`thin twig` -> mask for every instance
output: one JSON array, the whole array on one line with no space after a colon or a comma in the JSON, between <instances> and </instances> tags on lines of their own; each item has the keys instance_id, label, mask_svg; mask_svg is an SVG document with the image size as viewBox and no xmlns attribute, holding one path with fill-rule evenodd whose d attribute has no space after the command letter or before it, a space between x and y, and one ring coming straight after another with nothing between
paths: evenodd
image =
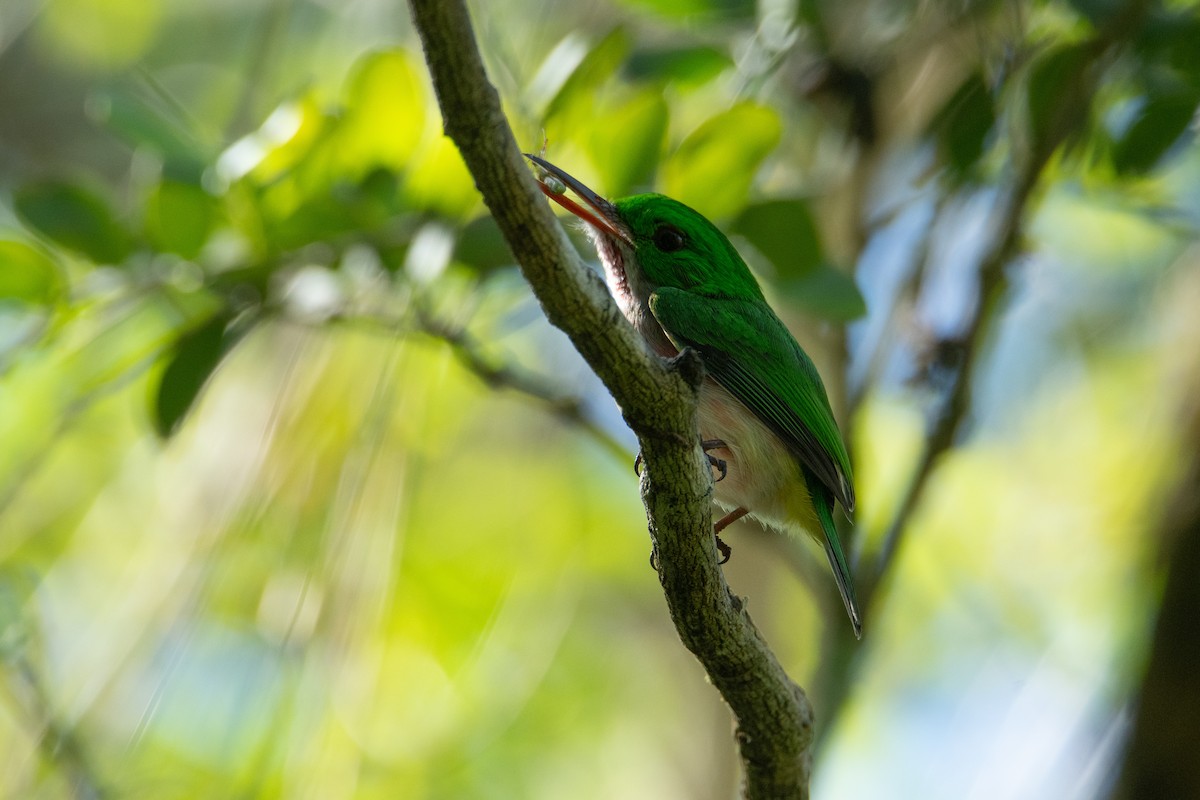
<instances>
[{"instance_id":1,"label":"thin twig","mask_svg":"<svg viewBox=\"0 0 1200 800\"><path fill-rule=\"evenodd\" d=\"M632 463L632 455L627 448L588 413L584 399L564 392L541 376L485 354L484 349L465 329L455 327L434 317L426 310L418 308L415 315L421 332L447 344L463 366L490 388L512 390L542 404L559 419L582 430L617 460Z\"/></svg>"}]
</instances>

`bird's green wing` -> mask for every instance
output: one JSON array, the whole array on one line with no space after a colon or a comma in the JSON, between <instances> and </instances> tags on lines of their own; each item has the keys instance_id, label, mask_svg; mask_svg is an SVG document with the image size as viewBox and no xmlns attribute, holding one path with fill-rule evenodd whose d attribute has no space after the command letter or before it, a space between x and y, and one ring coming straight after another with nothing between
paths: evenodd
<instances>
[{"instance_id":1,"label":"bird's green wing","mask_svg":"<svg viewBox=\"0 0 1200 800\"><path fill-rule=\"evenodd\" d=\"M808 472L823 484L848 512L853 511L855 499L849 460L817 369L782 323L764 303L735 298L707 296L663 286L650 296L650 310L673 343L679 348L690 347L699 353L709 374L775 432L792 449Z\"/></svg>"}]
</instances>

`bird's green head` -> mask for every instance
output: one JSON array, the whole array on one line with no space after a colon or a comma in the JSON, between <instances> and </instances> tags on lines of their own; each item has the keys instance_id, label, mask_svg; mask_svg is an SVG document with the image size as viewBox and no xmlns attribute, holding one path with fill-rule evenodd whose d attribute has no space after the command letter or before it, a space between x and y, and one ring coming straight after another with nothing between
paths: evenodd
<instances>
[{"instance_id":1,"label":"bird's green head","mask_svg":"<svg viewBox=\"0 0 1200 800\"><path fill-rule=\"evenodd\" d=\"M683 203L659 194L641 194L619 200L612 204L618 218L629 233L636 261L647 281L656 286L669 286L699 293L762 298L761 290L741 257L725 235L703 215Z\"/></svg>"},{"instance_id":2,"label":"bird's green head","mask_svg":"<svg viewBox=\"0 0 1200 800\"><path fill-rule=\"evenodd\" d=\"M761 289L737 251L721 231L701 214L683 203L659 194L639 194L610 203L561 169L536 156L528 155L539 169L539 186L549 198L589 224L589 231L611 280L643 301L658 287L673 287L697 293L751 299L762 299ZM564 192L569 187L581 202L576 202Z\"/></svg>"}]
</instances>

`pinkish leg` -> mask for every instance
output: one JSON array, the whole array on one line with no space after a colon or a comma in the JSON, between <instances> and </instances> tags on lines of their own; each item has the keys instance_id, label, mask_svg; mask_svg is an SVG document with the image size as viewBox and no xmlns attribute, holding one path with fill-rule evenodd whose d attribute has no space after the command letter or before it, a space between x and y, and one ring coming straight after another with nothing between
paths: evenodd
<instances>
[{"instance_id":1,"label":"pinkish leg","mask_svg":"<svg viewBox=\"0 0 1200 800\"><path fill-rule=\"evenodd\" d=\"M724 564L730 559L732 551L730 547L721 539L719 534L722 530L748 513L748 509L740 507L726 515L714 524L714 536L716 541L716 545L721 555L721 559L718 564Z\"/></svg>"},{"instance_id":2,"label":"pinkish leg","mask_svg":"<svg viewBox=\"0 0 1200 800\"><path fill-rule=\"evenodd\" d=\"M748 508L740 507L725 515L725 516L715 523L714 528L714 533L718 534L731 524L749 513Z\"/></svg>"}]
</instances>

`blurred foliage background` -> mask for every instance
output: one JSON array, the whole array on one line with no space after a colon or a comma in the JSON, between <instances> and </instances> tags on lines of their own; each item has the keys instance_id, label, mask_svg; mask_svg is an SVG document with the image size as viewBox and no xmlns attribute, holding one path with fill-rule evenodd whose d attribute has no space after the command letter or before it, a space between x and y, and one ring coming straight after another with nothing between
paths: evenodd
<instances>
[{"instance_id":1,"label":"blurred foliage background","mask_svg":"<svg viewBox=\"0 0 1200 800\"><path fill-rule=\"evenodd\" d=\"M673 634L654 576L632 464L634 444L612 403L532 300L441 124L404 6L379 0L5 0L0 12L0 795L11 797L727 798L738 785L727 711ZM876 0L607 0L594 4L517 1L473 5L479 41L519 139L609 196L654 188L692 204L732 233L782 314L820 365L853 447L861 502L852 536L860 583L870 598L864 641L855 644L818 552L747 525L730 533L729 577L791 673L812 694L820 729L816 797L1083 798L1105 796L1119 760L1159 598L1159 509L1196 445L1176 433L1200 355L1200 152L1194 142L1200 86L1200 13L1191 1L883 2Z\"/></svg>"}]
</instances>

